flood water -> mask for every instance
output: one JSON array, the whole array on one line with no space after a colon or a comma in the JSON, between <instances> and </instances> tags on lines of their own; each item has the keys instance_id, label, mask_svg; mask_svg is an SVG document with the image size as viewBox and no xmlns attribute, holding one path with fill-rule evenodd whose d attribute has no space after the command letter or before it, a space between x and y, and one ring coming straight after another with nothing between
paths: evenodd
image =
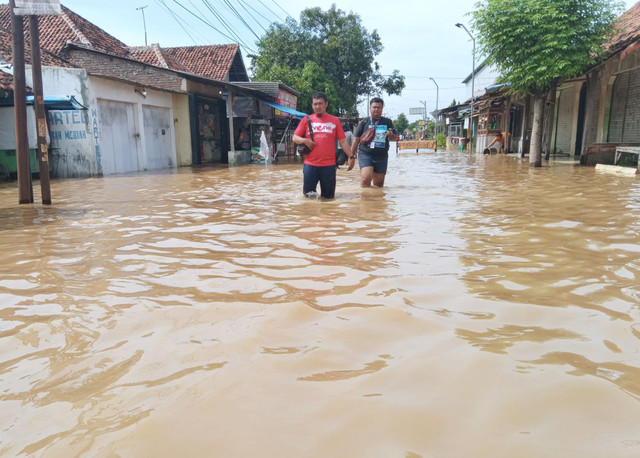
<instances>
[{"instance_id":1,"label":"flood water","mask_svg":"<svg viewBox=\"0 0 640 458\"><path fill-rule=\"evenodd\" d=\"M360 189L357 171L339 170L336 200L326 201L303 198L301 164L254 165L232 168L187 168L171 172L52 182L53 206L19 205L16 183L0 185L0 456L203 457L636 457L640 451L640 180L603 174L589 168L555 163L531 170L526 159L440 151L436 154L392 154L385 189ZM33 191L39 203L38 182Z\"/></svg>"}]
</instances>

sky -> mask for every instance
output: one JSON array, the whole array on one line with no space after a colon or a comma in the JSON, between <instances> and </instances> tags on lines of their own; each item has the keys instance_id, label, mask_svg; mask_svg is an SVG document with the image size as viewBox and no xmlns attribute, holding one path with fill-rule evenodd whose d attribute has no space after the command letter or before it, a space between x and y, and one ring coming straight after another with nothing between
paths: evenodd
<instances>
[{"instance_id":1,"label":"sky","mask_svg":"<svg viewBox=\"0 0 640 458\"><path fill-rule=\"evenodd\" d=\"M473 44L469 34L454 24L462 22L472 34L469 15L477 0L394 0L339 0L336 4L340 10L357 13L368 32L377 31L385 48L376 58L383 76L397 70L405 77L406 87L400 96L383 95L385 102L384 115L393 119L403 112L411 122L422 116L410 115L410 108L426 107L428 112L450 105L453 100L462 101L470 97L470 90L461 82L471 74L473 63ZM161 47L188 46L239 42L248 69L250 63L246 56L256 50L256 35L261 37L271 22L283 22L288 15L299 21L301 10L317 6L326 11L332 3L309 0L110 0L106 3L92 0L61 0L62 4L130 46L145 45L145 29L147 44L158 43ZM476 91L494 82L475 79ZM243 24L232 12L229 5L233 6L248 25ZM366 101L358 107L361 115L366 115ZM627 10L636 0L625 0ZM481 63L481 55L476 55L476 67ZM217 16L221 16L228 26L228 30Z\"/></svg>"}]
</instances>

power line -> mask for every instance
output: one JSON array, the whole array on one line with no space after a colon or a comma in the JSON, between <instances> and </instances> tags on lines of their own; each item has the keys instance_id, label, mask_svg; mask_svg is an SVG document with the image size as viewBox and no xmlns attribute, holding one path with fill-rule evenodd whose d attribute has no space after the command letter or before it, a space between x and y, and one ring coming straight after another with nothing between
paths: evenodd
<instances>
[{"instance_id":1,"label":"power line","mask_svg":"<svg viewBox=\"0 0 640 458\"><path fill-rule=\"evenodd\" d=\"M189 32L185 27L183 24L184 21L178 16L174 13L172 9L167 5L166 6L165 0L155 0L157 4L161 5L160 6L165 8L166 10L174 19L187 35L194 43L194 44L198 44L198 42ZM199 42L202 43L204 42Z\"/></svg>"},{"instance_id":2,"label":"power line","mask_svg":"<svg viewBox=\"0 0 640 458\"><path fill-rule=\"evenodd\" d=\"M231 3L230 0L224 0L230 9L235 15L259 41L260 38L251 27L245 20L243 16L239 13Z\"/></svg>"},{"instance_id":3,"label":"power line","mask_svg":"<svg viewBox=\"0 0 640 458\"><path fill-rule=\"evenodd\" d=\"M277 0L272 0L273 3L279 8L289 17L293 19L294 18L275 1Z\"/></svg>"},{"instance_id":4,"label":"power line","mask_svg":"<svg viewBox=\"0 0 640 458\"><path fill-rule=\"evenodd\" d=\"M267 30L251 13L248 9L244 0L239 0L240 4L242 7L256 23L257 25L261 27L264 32L267 32ZM252 8L254 12L260 16L265 20L271 22L271 21L259 12L256 9Z\"/></svg>"},{"instance_id":5,"label":"power line","mask_svg":"<svg viewBox=\"0 0 640 458\"><path fill-rule=\"evenodd\" d=\"M261 4L270 12L277 18L281 21L285 21L281 18L265 4L262 0L258 0L260 4Z\"/></svg>"},{"instance_id":6,"label":"power line","mask_svg":"<svg viewBox=\"0 0 640 458\"><path fill-rule=\"evenodd\" d=\"M234 41L236 41L246 47L247 45L235 32L224 19L213 7L208 0L203 0L204 4L209 10L218 20L222 25L235 39ZM202 13L199 13L203 16L206 16Z\"/></svg>"},{"instance_id":7,"label":"power line","mask_svg":"<svg viewBox=\"0 0 640 458\"><path fill-rule=\"evenodd\" d=\"M226 38L232 41L235 41L230 37L223 32L194 13L183 5L177 0L173 0L173 2L179 6L187 12L206 25L210 27L215 30Z\"/></svg>"}]
</instances>

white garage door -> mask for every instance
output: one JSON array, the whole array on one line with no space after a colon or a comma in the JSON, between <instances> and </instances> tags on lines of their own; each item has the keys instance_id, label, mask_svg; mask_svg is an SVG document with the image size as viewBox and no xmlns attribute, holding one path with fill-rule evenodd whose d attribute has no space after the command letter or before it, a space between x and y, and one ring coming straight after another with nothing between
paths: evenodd
<instances>
[{"instance_id":1,"label":"white garage door","mask_svg":"<svg viewBox=\"0 0 640 458\"><path fill-rule=\"evenodd\" d=\"M98 100L101 130L102 170L104 175L139 171L138 146L138 135L135 127L134 104L104 100Z\"/></svg>"},{"instance_id":2,"label":"white garage door","mask_svg":"<svg viewBox=\"0 0 640 458\"><path fill-rule=\"evenodd\" d=\"M143 108L143 116L145 139L146 158L147 168L152 169L170 168L175 167L176 161L173 146L173 137L171 127L171 114L169 108L150 106L145 105Z\"/></svg>"}]
</instances>

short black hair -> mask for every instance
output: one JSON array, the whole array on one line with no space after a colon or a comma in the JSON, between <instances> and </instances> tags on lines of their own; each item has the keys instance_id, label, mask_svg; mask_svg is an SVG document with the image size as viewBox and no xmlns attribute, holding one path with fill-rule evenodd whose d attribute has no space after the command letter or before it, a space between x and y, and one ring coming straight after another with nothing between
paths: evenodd
<instances>
[{"instance_id":1,"label":"short black hair","mask_svg":"<svg viewBox=\"0 0 640 458\"><path fill-rule=\"evenodd\" d=\"M328 102L328 100L327 96L324 92L318 91L313 94L312 99L322 99L326 102Z\"/></svg>"},{"instance_id":2,"label":"short black hair","mask_svg":"<svg viewBox=\"0 0 640 458\"><path fill-rule=\"evenodd\" d=\"M378 97L375 97L370 100L370 105L372 105L374 103L380 103L384 106L384 100Z\"/></svg>"}]
</instances>

